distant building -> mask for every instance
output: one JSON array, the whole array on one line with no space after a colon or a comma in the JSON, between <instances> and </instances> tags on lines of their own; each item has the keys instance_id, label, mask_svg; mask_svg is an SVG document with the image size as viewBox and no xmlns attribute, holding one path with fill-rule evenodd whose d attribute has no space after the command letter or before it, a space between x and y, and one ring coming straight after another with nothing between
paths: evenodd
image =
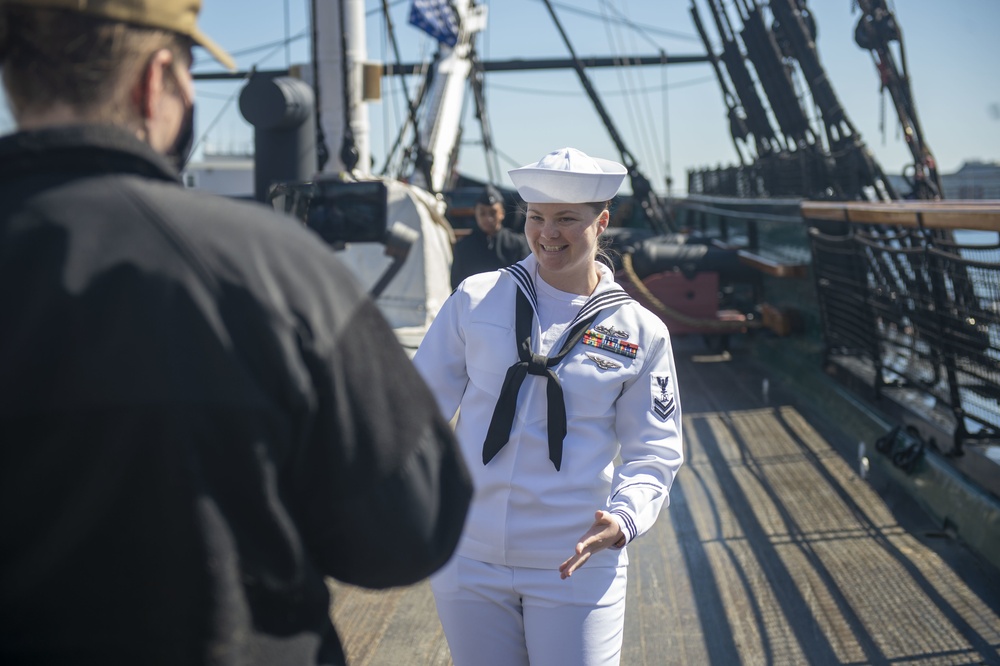
<instances>
[{"instance_id":1,"label":"distant building","mask_svg":"<svg viewBox=\"0 0 1000 666\"><path fill-rule=\"evenodd\" d=\"M944 199L975 199L980 200L987 199L1000 200L1000 163L994 162L970 161L963 164L956 172L949 174L940 174ZM889 180L898 191L904 196L912 189L902 176L889 176Z\"/></svg>"},{"instance_id":2,"label":"distant building","mask_svg":"<svg viewBox=\"0 0 1000 666\"><path fill-rule=\"evenodd\" d=\"M182 176L185 186L192 189L207 191L226 196L252 199L254 195L254 163L252 154L234 153L212 153L206 152L200 161L189 163Z\"/></svg>"},{"instance_id":3,"label":"distant building","mask_svg":"<svg viewBox=\"0 0 1000 666\"><path fill-rule=\"evenodd\" d=\"M966 163L955 173L942 175L942 185L946 199L1000 199L1000 163L971 161Z\"/></svg>"}]
</instances>

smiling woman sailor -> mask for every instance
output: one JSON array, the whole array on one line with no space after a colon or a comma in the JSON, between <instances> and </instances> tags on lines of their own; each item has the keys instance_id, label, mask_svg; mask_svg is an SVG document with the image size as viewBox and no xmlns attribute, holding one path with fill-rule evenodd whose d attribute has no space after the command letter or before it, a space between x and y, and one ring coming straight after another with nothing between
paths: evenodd
<instances>
[{"instance_id":1,"label":"smiling woman sailor","mask_svg":"<svg viewBox=\"0 0 1000 666\"><path fill-rule=\"evenodd\" d=\"M446 417L459 413L455 430L474 478L475 496L456 557L431 580L438 610L455 665L571 664L588 666L618 663L622 644L626 586L627 544L650 529L667 500L671 483L682 462L681 417L670 338L662 321L630 298L614 280L612 270L596 260L600 237L609 222L608 202L616 194L626 174L624 166L565 147L509 174L526 206L525 233L532 255L507 268L466 278L443 306L414 358Z\"/></svg>"}]
</instances>

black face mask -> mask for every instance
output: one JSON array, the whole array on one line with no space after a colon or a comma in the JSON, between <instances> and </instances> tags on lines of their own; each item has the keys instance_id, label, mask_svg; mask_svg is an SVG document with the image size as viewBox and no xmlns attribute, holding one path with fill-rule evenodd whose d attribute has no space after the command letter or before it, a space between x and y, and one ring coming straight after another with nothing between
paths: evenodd
<instances>
[{"instance_id":1,"label":"black face mask","mask_svg":"<svg viewBox=\"0 0 1000 666\"><path fill-rule=\"evenodd\" d=\"M179 174L184 169L189 159L194 141L194 105L193 103L187 108L176 138L173 144L164 155L176 169Z\"/></svg>"}]
</instances>

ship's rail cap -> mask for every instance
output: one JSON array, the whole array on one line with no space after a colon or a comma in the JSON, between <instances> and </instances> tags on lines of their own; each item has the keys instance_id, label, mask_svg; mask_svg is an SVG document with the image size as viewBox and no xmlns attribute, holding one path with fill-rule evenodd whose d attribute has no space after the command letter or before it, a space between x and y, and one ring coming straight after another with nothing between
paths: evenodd
<instances>
[{"instance_id":1,"label":"ship's rail cap","mask_svg":"<svg viewBox=\"0 0 1000 666\"><path fill-rule=\"evenodd\" d=\"M837 221L858 224L872 224L934 228L941 229L962 229L1000 232L1000 200L942 200L944 201L849 202L802 201L800 208L804 219Z\"/></svg>"}]
</instances>

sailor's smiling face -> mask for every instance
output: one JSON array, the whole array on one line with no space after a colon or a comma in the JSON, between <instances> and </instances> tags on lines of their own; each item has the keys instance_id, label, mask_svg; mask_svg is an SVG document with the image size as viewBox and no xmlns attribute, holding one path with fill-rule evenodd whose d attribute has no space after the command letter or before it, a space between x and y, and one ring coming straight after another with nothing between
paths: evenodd
<instances>
[{"instance_id":1,"label":"sailor's smiling face","mask_svg":"<svg viewBox=\"0 0 1000 666\"><path fill-rule=\"evenodd\" d=\"M607 227L609 215L606 209L599 210L593 204L529 203L526 210L525 235L531 249L539 264L539 275L548 283L558 289L573 293L589 294L596 287L594 261L596 256L599 236Z\"/></svg>"}]
</instances>

